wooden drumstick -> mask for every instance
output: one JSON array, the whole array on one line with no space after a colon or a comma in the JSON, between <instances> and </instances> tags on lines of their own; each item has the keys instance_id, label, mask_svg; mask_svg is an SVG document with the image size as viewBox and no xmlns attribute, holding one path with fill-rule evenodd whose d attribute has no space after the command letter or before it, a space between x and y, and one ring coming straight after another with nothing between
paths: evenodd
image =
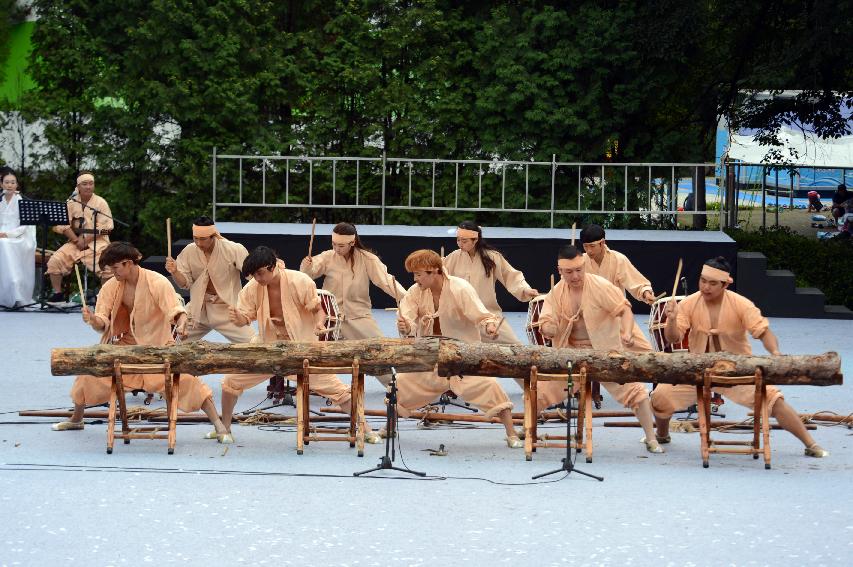
<instances>
[{"instance_id":1,"label":"wooden drumstick","mask_svg":"<svg viewBox=\"0 0 853 567\"><path fill-rule=\"evenodd\" d=\"M682 259L680 257L678 264L677 272L675 278L673 286L672 291L671 297L674 298L676 294L678 285L682 271L683 263Z\"/></svg>"},{"instance_id":2,"label":"wooden drumstick","mask_svg":"<svg viewBox=\"0 0 853 567\"><path fill-rule=\"evenodd\" d=\"M389 275L391 282L391 288L392 288L395 301L398 311L399 309L400 301L398 296L395 277L393 275L389 274Z\"/></svg>"},{"instance_id":3,"label":"wooden drumstick","mask_svg":"<svg viewBox=\"0 0 853 567\"><path fill-rule=\"evenodd\" d=\"M572 223L571 234L571 245L573 246L575 245L576 237L576 223Z\"/></svg>"},{"instance_id":4,"label":"wooden drumstick","mask_svg":"<svg viewBox=\"0 0 853 567\"><path fill-rule=\"evenodd\" d=\"M313 244L315 235L316 223L316 217L314 217L312 223L311 233L309 242L308 253L308 258L312 257Z\"/></svg>"},{"instance_id":5,"label":"wooden drumstick","mask_svg":"<svg viewBox=\"0 0 853 567\"><path fill-rule=\"evenodd\" d=\"M491 337L493 341L494 340L498 338L500 329L506 318L502 316L499 322L496 327L494 335Z\"/></svg>"},{"instance_id":6,"label":"wooden drumstick","mask_svg":"<svg viewBox=\"0 0 853 567\"><path fill-rule=\"evenodd\" d=\"M79 266L76 262L74 265L75 270L76 278L81 299L81 303L85 306L86 304L86 300L84 292L81 278L79 270Z\"/></svg>"},{"instance_id":7,"label":"wooden drumstick","mask_svg":"<svg viewBox=\"0 0 853 567\"><path fill-rule=\"evenodd\" d=\"M550 275L550 289L553 290L555 286L555 278L553 273L551 274Z\"/></svg>"},{"instance_id":8,"label":"wooden drumstick","mask_svg":"<svg viewBox=\"0 0 853 567\"><path fill-rule=\"evenodd\" d=\"M171 223L171 219L167 217L166 222L167 244L167 257L172 258L172 244Z\"/></svg>"},{"instance_id":9,"label":"wooden drumstick","mask_svg":"<svg viewBox=\"0 0 853 567\"><path fill-rule=\"evenodd\" d=\"M444 263L445 255L445 251L444 246L441 246L440 249L440 255L442 263L442 264Z\"/></svg>"}]
</instances>

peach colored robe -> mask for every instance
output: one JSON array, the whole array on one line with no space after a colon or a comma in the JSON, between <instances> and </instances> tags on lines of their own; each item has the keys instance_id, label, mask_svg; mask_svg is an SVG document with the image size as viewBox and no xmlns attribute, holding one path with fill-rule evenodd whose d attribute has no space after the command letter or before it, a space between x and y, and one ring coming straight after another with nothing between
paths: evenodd
<instances>
[{"instance_id":1,"label":"peach colored robe","mask_svg":"<svg viewBox=\"0 0 853 567\"><path fill-rule=\"evenodd\" d=\"M743 296L729 290L724 290L716 330L722 352L730 352L735 354L752 355L752 350L746 332L759 339L769 328L769 323L752 301ZM679 303L677 324L679 332L683 334L688 331L689 352L694 353L715 352L714 346L710 331L712 330L709 311L700 291L695 292ZM660 384L655 389L652 396L653 409L658 417L666 418L671 416L673 412L685 409L696 402L696 388L690 385L678 385ZM724 388L713 388L717 392L737 403L751 409L754 405L754 387L747 385ZM782 392L773 386L767 386L768 407L772 414L773 404L779 399L783 399Z\"/></svg>"},{"instance_id":2,"label":"peach colored robe","mask_svg":"<svg viewBox=\"0 0 853 567\"><path fill-rule=\"evenodd\" d=\"M442 335L471 343L480 343L480 328L491 322L497 323L498 319L488 311L478 297L473 287L466 281L453 276L446 276L436 312L431 291L416 284L411 287L401 302L400 315L407 323L416 336L432 336L434 319L438 315ZM435 400L444 392L450 390L466 401L484 411L487 416L493 416L505 409L511 409L513 405L494 377L440 377L437 371L430 372L398 373L398 408L402 416L406 417L412 412Z\"/></svg>"},{"instance_id":3,"label":"peach colored robe","mask_svg":"<svg viewBox=\"0 0 853 567\"><path fill-rule=\"evenodd\" d=\"M643 301L643 295L645 291L654 292L650 282L638 271L624 254L609 249L605 243L604 247L605 251L601 264L596 263L588 254L584 254L585 266L586 273L600 276L607 280L618 288L624 290L639 301ZM632 335L635 343L630 347L623 347L632 352L649 352L653 350L650 343L639 326L635 321Z\"/></svg>"},{"instance_id":4,"label":"peach colored robe","mask_svg":"<svg viewBox=\"0 0 853 567\"><path fill-rule=\"evenodd\" d=\"M569 286L565 281L560 280L545 298L539 320L541 325L552 325L556 327L557 333L552 342L553 347L586 348L608 351L621 351L626 349L621 340L621 317L624 310L630 309L630 305L621 290L602 277L586 273L579 315L571 300ZM601 382L615 400L627 408L635 408L644 400L648 398L648 391L645 385L640 383L620 384ZM538 406L543 409L564 399L566 395L564 385L558 382L546 382L539 385ZM585 344L574 344L571 338L573 324L582 316L590 340Z\"/></svg>"},{"instance_id":5,"label":"peach colored robe","mask_svg":"<svg viewBox=\"0 0 853 567\"><path fill-rule=\"evenodd\" d=\"M237 308L248 320L258 322L260 342L268 343L278 341L284 332L288 340L303 342L315 342L319 340L315 333L315 312L319 307L320 302L315 284L309 276L300 272L284 268L284 263L279 260L277 268L279 272L279 285L284 323L284 331L276 327L270 317L269 296L266 286L261 285L254 279L249 281L238 295ZM314 391L338 404L349 402L351 397L349 387L341 382L335 374L311 374L310 379L310 388ZM266 381L271 377L267 374L229 374L222 378L222 390L238 396L246 389Z\"/></svg>"},{"instance_id":6,"label":"peach colored robe","mask_svg":"<svg viewBox=\"0 0 853 567\"><path fill-rule=\"evenodd\" d=\"M371 313L372 306L369 293L370 282L393 298L399 300L406 294L405 288L395 280L395 289L391 286L392 279L388 272L387 268L375 254L364 250L353 248L353 265L350 266L349 260L329 249L312 258L312 263L303 262L299 270L314 279L324 277L322 289L328 291L334 295L344 317L341 331L343 339L355 339L379 337L383 335Z\"/></svg>"},{"instance_id":7,"label":"peach colored robe","mask_svg":"<svg viewBox=\"0 0 853 567\"><path fill-rule=\"evenodd\" d=\"M459 248L449 254L444 261L447 274L464 279L473 286L478 296L488 311L500 319L503 314L496 297L496 282L500 282L510 294L520 301L529 301L525 294L531 287L525 280L523 273L511 266L502 254L495 251L487 251L488 256L495 262L495 267L487 277L480 255L476 253L473 257ZM498 339L493 340L487 337L484 332L480 335L483 341L504 344L521 344L510 325L505 323L500 327Z\"/></svg>"},{"instance_id":8,"label":"peach colored robe","mask_svg":"<svg viewBox=\"0 0 853 567\"><path fill-rule=\"evenodd\" d=\"M91 270L93 263L93 253L98 253L94 260L96 272L101 275L101 270L97 263L101 253L110 242L109 236L105 234L96 236L85 250L80 251L74 243L66 242L48 259L47 274L53 274L66 275L72 271L75 263L80 261ZM94 228L94 209L99 210L97 230L112 230L114 226L111 216L111 211L107 201L94 193L85 207L80 203L73 201L67 202L68 217L72 225L58 225L53 227L54 232L61 234L72 226L80 228L75 219L85 218L83 228L88 229ZM103 271L109 273L107 269Z\"/></svg>"},{"instance_id":9,"label":"peach colored robe","mask_svg":"<svg viewBox=\"0 0 853 567\"><path fill-rule=\"evenodd\" d=\"M117 344L163 346L173 343L171 326L184 310L171 284L163 275L140 267L134 297L133 310L128 313L122 302L122 295L126 284L113 278L104 283L99 293L93 317L106 327L101 337L101 344L111 343L114 337L122 335ZM81 375L75 381L70 395L76 405L95 405L109 401L112 378ZM178 398L178 406L182 411L193 412L201 408L205 400L213 398L209 387L197 377L182 373ZM123 376L125 390L144 390L151 393L164 393L164 376L151 374L141 375L128 374Z\"/></svg>"},{"instance_id":10,"label":"peach colored robe","mask_svg":"<svg viewBox=\"0 0 853 567\"><path fill-rule=\"evenodd\" d=\"M229 321L227 306L236 306L241 287L240 276L244 260L249 255L244 245L222 238L217 238L209 259L199 247L192 243L185 247L176 259L177 269L186 279L187 284L183 289L190 289L190 301L188 309L192 324L186 340L191 341L200 339L212 330L217 330L232 342L244 343L249 342L254 334L251 326L238 327ZM210 295L205 292L210 281L216 290L216 295Z\"/></svg>"}]
</instances>

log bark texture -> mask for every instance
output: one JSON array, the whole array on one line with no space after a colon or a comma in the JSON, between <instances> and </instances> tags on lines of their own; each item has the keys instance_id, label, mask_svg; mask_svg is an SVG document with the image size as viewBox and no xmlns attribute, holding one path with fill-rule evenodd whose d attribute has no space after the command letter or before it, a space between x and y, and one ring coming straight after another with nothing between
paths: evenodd
<instances>
[{"instance_id":1,"label":"log bark texture","mask_svg":"<svg viewBox=\"0 0 853 567\"><path fill-rule=\"evenodd\" d=\"M201 341L165 347L100 345L82 348L52 349L51 370L54 375L90 374L98 376L110 375L116 358L127 364L154 364L170 361L173 371L197 375L227 373L264 373L288 375L300 372L304 358L314 367L343 367L351 365L353 357L359 358L361 369L368 374L387 374L393 366L397 372L428 371L437 366L441 375L484 376L523 378L529 376L531 366L536 365L540 373L564 374L570 361L577 372L584 365L591 378L603 382L627 383L634 382L682 384L701 384L706 368L721 376L748 376L761 367L767 384L828 386L842 384L840 355L833 352L816 355L749 356L726 353L688 354L614 352L518 345L467 344L454 339L430 337L418 339L368 339L348 341L303 343L283 342L264 344L217 344Z\"/></svg>"}]
</instances>

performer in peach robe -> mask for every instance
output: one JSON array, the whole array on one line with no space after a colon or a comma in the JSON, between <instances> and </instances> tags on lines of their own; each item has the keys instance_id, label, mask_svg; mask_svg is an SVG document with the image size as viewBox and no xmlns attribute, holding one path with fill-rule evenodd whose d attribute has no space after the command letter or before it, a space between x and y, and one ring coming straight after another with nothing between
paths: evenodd
<instances>
[{"instance_id":1,"label":"performer in peach robe","mask_svg":"<svg viewBox=\"0 0 853 567\"><path fill-rule=\"evenodd\" d=\"M142 254L127 242L114 242L107 246L100 257L101 267L110 269L116 276L104 284L99 293L93 314L85 304L82 312L83 320L95 330L102 333L101 344L166 346L173 343L171 324L175 324L178 334L184 334L187 320L186 313L169 280L157 273L138 266ZM83 375L76 378L71 391L74 408L71 420L54 424L53 429L59 431L84 429L83 416L86 406L109 402L111 391L111 377L98 377ZM176 402L181 411L192 412L202 409L215 427L219 442L230 442L225 438L226 431L216 411L210 388L196 376L182 373ZM147 374L143 375L123 374L124 391L141 390L151 393L163 393L165 388L164 375Z\"/></svg>"},{"instance_id":2,"label":"performer in peach robe","mask_svg":"<svg viewBox=\"0 0 853 567\"><path fill-rule=\"evenodd\" d=\"M416 283L410 288L401 302L398 317L398 330L404 334L418 336L442 335L471 343L480 342L481 327L488 336L496 336L498 319L488 311L478 297L473 287L464 280L445 274L439 254L429 250L418 250L407 257L405 264L407 272L412 273ZM505 426L507 444L511 449L523 446L513 427L511 412L513 405L495 378L474 376L440 377L436 369L432 372L398 373L398 410L404 418L449 390L483 411L489 417L497 415Z\"/></svg>"},{"instance_id":3,"label":"performer in peach robe","mask_svg":"<svg viewBox=\"0 0 853 567\"><path fill-rule=\"evenodd\" d=\"M256 342L294 341L305 342L318 342L317 332L325 329L325 320L313 280L301 272L287 269L272 249L260 245L248 255L242 266L243 276L251 279L239 293L237 305L228 307L231 322L241 328L256 320L260 331ZM222 421L230 434L234 406L243 391L269 379L269 374L229 374L222 379ZM311 374L309 388L337 404L348 414L351 410L351 398L350 387L343 383L333 374ZM372 443L381 442L378 436L367 425L365 441Z\"/></svg>"},{"instance_id":4,"label":"performer in peach robe","mask_svg":"<svg viewBox=\"0 0 853 567\"><path fill-rule=\"evenodd\" d=\"M343 315L341 334L344 340L362 339L384 336L371 313L372 306L369 293L369 287L371 283L398 301L402 298L406 291L388 272L387 268L376 254L364 247L353 224L343 222L337 224L332 231L332 239L333 249L325 251L316 256L303 258L299 270L314 279L324 276L323 289L333 294ZM376 377L386 388L390 382L390 375L382 375Z\"/></svg>"},{"instance_id":5,"label":"performer in peach robe","mask_svg":"<svg viewBox=\"0 0 853 567\"><path fill-rule=\"evenodd\" d=\"M248 343L255 334L251 326L238 327L229 320L228 307L236 305L241 286L240 277L243 263L248 254L245 246L223 238L209 217L203 216L196 219L193 224L193 242L183 249L176 260L170 257L166 259L165 267L180 288L190 290L188 342L200 339L215 329L233 343Z\"/></svg>"},{"instance_id":6,"label":"performer in peach robe","mask_svg":"<svg viewBox=\"0 0 853 567\"><path fill-rule=\"evenodd\" d=\"M666 308L667 318L664 337L671 342L678 342L689 329L688 341L690 353L723 352L751 355L752 351L746 332L760 340L772 356L781 354L776 335L769 329L769 322L749 299L727 289L732 282L730 265L722 256L705 262L699 280L699 291L690 295L678 304L669 301ZM651 395L656 418L658 441L670 443L669 421L672 414L697 402L696 387L689 385L659 384ZM819 446L811 436L796 412L784 399L779 389L771 385L766 388L769 412L783 428L790 432L805 445L805 455L819 458L829 456L828 452ZM752 409L754 405L754 386L741 385L724 388L712 388L718 393L738 404Z\"/></svg>"},{"instance_id":7,"label":"performer in peach robe","mask_svg":"<svg viewBox=\"0 0 853 567\"><path fill-rule=\"evenodd\" d=\"M475 222L463 221L457 229L457 244L460 248L452 252L444 259L444 266L448 276L455 276L465 280L474 288L478 296L488 311L499 319L504 316L496 297L496 282L500 282L518 301L528 302L540 293L527 283L523 273L511 266L504 256L483 239L482 230ZM500 327L498 336L494 338L489 337L483 332L480 337L485 342L494 342L504 344L522 344L509 325L505 323Z\"/></svg>"},{"instance_id":8,"label":"performer in peach robe","mask_svg":"<svg viewBox=\"0 0 853 567\"><path fill-rule=\"evenodd\" d=\"M106 200L94 194L95 182L93 174L89 172L82 172L77 179L75 193L67 204L70 225L60 225L52 227L55 232L69 239L49 258L46 271L50 277L53 293L48 303L61 303L64 298L61 290L63 278L71 272L75 263L81 262L87 267L92 268L94 254L97 274L103 282L113 276L108 268L102 268L98 258L110 242L109 234L114 227L110 208ZM97 216L97 227L95 227L95 211L100 212Z\"/></svg>"},{"instance_id":9,"label":"performer in peach robe","mask_svg":"<svg viewBox=\"0 0 853 567\"><path fill-rule=\"evenodd\" d=\"M553 347L584 348L609 351L621 351L634 345L633 331L635 324L632 312L623 292L605 279L585 272L586 262L575 246L567 245L560 249L558 256L558 270L561 280L546 296L539 319L541 333L552 340ZM654 436L653 416L647 388L643 383L618 384L601 382L617 402L633 410L645 432L644 442L648 451L654 453L663 452ZM541 409L564 400L567 394L564 385L557 382L544 382L539 385L537 403Z\"/></svg>"}]
</instances>

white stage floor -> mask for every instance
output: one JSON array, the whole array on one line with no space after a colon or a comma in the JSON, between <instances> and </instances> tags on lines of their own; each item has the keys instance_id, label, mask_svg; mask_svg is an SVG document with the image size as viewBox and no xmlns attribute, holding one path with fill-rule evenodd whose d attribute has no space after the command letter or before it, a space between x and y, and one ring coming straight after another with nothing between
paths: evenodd
<instances>
[{"instance_id":1,"label":"white stage floor","mask_svg":"<svg viewBox=\"0 0 853 567\"><path fill-rule=\"evenodd\" d=\"M0 565L274 564L279 565L680 565L848 565L853 554L853 457L851 431L843 427L820 428L813 434L833 455L823 460L804 458L800 444L785 432L773 432L773 470L764 470L762 462L739 456L713 456L710 469L700 467L698 434L675 434L664 455L649 455L642 449L640 429L606 428L596 419L594 463L577 462L581 469L606 478L603 484L576 474L558 482L529 485L531 475L559 467L562 450L539 449L531 463L524 460L523 451L506 449L501 428L456 426L425 430L406 420L401 429L402 456L408 466L444 480L352 478L352 472L375 466L384 446L368 446L362 460L343 443L310 444L302 457L295 454L295 433L235 426L236 443L228 448L202 438L208 425L179 425L176 455L167 456L164 441L135 441L106 456L104 423L90 423L83 432L51 432L50 419L17 417L18 409L68 407L72 377L52 377L48 366L51 347L92 345L98 337L75 315L0 312L6 368L0 405L0 498L5 525L0 536ZM771 322L785 353L841 352L846 376L853 376L850 322L773 318ZM846 414L853 411L853 389L849 384L830 388L786 387L786 399L801 412L831 410ZM382 408L382 391L376 380L367 379L367 408ZM238 411L263 402L265 388L258 386L239 400ZM393 314L377 310L376 316L385 332L393 332ZM522 393L513 381L502 382L519 409ZM507 320L521 337L524 314L512 313ZM745 418L746 409L724 404L727 418ZM445 445L448 457L432 457L424 450ZM219 402L219 380L211 376L206 379ZM606 409L618 409L608 397Z\"/></svg>"}]
</instances>

